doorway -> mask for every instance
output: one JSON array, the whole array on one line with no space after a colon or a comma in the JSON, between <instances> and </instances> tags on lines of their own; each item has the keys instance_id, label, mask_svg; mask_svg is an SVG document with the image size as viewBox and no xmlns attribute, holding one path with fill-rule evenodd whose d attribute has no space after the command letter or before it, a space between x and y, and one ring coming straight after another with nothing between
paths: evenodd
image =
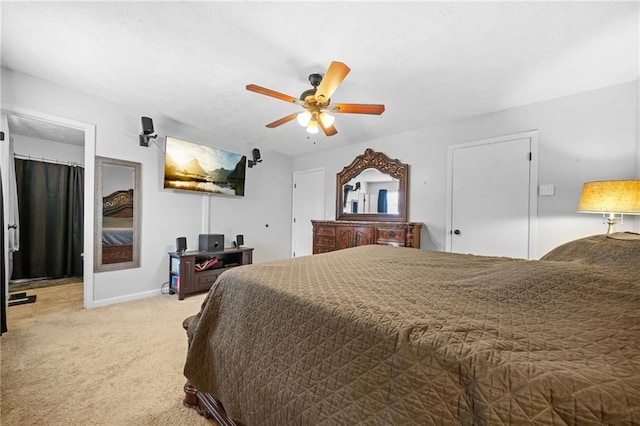
<instances>
[{"instance_id":1,"label":"doorway","mask_svg":"<svg viewBox=\"0 0 640 426\"><path fill-rule=\"evenodd\" d=\"M83 237L83 251L84 255L82 261L83 265L82 284L82 304L84 308L93 308L93 243L94 237L93 233L94 223L93 213L94 193L95 125L68 119L41 112L3 104L2 109L2 114L24 120L42 131L52 130L66 134L70 132L80 132L80 138L83 151L82 155L85 171L83 194L84 198L84 207L83 220L84 224ZM6 267L5 279L8 284L10 277L10 270ZM5 250L5 261L9 262L9 253ZM7 285L5 292L7 299L9 289ZM7 248L6 236L3 242ZM7 161L3 157L3 164ZM48 155L55 158L55 155ZM3 180L3 185L7 184ZM6 204L4 208L6 213Z\"/></svg>"},{"instance_id":2,"label":"doorway","mask_svg":"<svg viewBox=\"0 0 640 426\"><path fill-rule=\"evenodd\" d=\"M446 249L451 252L495 256L502 256L531 259L535 252L535 245L537 201L537 131L498 137L450 146L448 154L447 221Z\"/></svg>"},{"instance_id":3,"label":"doorway","mask_svg":"<svg viewBox=\"0 0 640 426\"><path fill-rule=\"evenodd\" d=\"M19 249L13 253L11 291L82 282L83 269L82 258L83 250L84 168L81 161L84 155L84 145L74 146L76 158L70 159L61 148L63 143L50 140L32 138L13 130L11 124L12 118L8 119L14 149L15 182L17 190L17 200L19 219L16 223L19 228ZM80 140L84 139L84 133L80 132ZM48 151L53 148L58 153ZM54 158L44 157L51 154Z\"/></svg>"},{"instance_id":4,"label":"doorway","mask_svg":"<svg viewBox=\"0 0 640 426\"><path fill-rule=\"evenodd\" d=\"M324 169L313 169L309 170L294 172L293 179L293 198L292 203L293 207L292 252L292 257L297 257L311 255L313 251L313 229L311 220L319 220L324 218L325 202L325 176Z\"/></svg>"}]
</instances>

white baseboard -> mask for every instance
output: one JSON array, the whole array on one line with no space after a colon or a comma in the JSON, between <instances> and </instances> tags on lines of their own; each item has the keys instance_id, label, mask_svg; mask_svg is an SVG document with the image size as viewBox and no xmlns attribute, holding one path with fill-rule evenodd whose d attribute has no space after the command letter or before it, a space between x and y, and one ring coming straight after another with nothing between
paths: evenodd
<instances>
[{"instance_id":1,"label":"white baseboard","mask_svg":"<svg viewBox=\"0 0 640 426\"><path fill-rule=\"evenodd\" d=\"M161 289L157 289L148 291L111 298L98 300L94 301L92 305L87 308L94 308L106 306L110 305L144 298L156 296L162 294Z\"/></svg>"}]
</instances>

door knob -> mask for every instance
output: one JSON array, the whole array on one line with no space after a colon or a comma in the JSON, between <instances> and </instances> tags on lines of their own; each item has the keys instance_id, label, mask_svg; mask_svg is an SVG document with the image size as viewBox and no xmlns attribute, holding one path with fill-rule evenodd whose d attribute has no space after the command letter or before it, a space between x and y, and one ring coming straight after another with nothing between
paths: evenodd
<instances>
[{"instance_id":1,"label":"door knob","mask_svg":"<svg viewBox=\"0 0 640 426\"><path fill-rule=\"evenodd\" d=\"M461 233L462 232L458 229L457 229L452 232L456 235L460 235Z\"/></svg>"}]
</instances>

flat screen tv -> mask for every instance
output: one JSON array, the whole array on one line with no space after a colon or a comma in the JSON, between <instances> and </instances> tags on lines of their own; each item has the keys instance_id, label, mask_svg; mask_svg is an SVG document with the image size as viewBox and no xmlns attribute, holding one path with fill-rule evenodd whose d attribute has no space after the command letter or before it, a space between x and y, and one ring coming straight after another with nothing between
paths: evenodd
<instances>
[{"instance_id":1,"label":"flat screen tv","mask_svg":"<svg viewBox=\"0 0 640 426\"><path fill-rule=\"evenodd\" d=\"M203 145L180 140L167 135L164 168L164 188L171 189L203 192L213 194L236 196L244 196L246 164L246 156Z\"/></svg>"}]
</instances>

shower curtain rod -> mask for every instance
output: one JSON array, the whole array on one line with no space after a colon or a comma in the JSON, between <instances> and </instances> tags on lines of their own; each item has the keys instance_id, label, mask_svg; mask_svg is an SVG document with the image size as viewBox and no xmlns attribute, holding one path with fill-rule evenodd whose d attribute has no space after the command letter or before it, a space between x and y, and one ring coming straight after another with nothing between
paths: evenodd
<instances>
[{"instance_id":1,"label":"shower curtain rod","mask_svg":"<svg viewBox=\"0 0 640 426\"><path fill-rule=\"evenodd\" d=\"M39 157L30 155L26 155L14 153L14 157L24 159L45 162L66 165L74 167L85 167L82 163L73 162L69 161L63 161L56 159L50 159L43 157Z\"/></svg>"}]
</instances>

